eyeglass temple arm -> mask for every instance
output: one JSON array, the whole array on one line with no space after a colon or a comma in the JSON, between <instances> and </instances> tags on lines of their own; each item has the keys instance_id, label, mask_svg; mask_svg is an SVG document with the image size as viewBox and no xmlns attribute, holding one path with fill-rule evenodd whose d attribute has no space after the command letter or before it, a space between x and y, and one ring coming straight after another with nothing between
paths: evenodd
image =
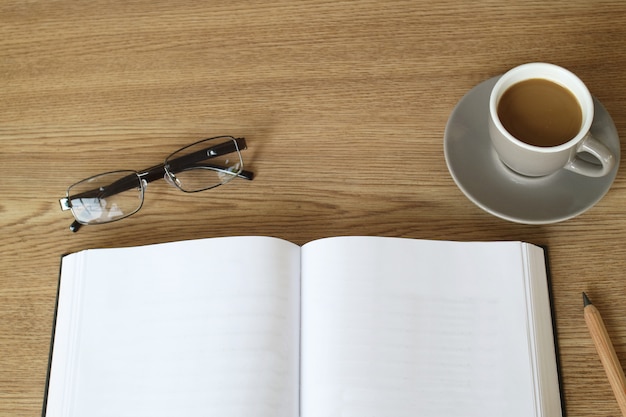
<instances>
[{"instance_id":1,"label":"eyeglass temple arm","mask_svg":"<svg viewBox=\"0 0 626 417\"><path fill-rule=\"evenodd\" d=\"M137 186L137 177L135 173L121 178L110 184L105 188L99 188L72 195L72 199L91 198L105 198L128 190ZM150 168L139 174L140 179L148 183L163 178L165 171L164 163ZM226 167L207 164L199 163L176 170L181 171L195 169L209 169L227 171ZM255 174L251 171L243 170L237 174L237 177L248 180L252 180Z\"/></svg>"},{"instance_id":2,"label":"eyeglass temple arm","mask_svg":"<svg viewBox=\"0 0 626 417\"><path fill-rule=\"evenodd\" d=\"M172 171L180 171L197 167L206 167L218 169L225 169L225 167L200 163L202 161L247 148L244 138L237 138L237 139L187 155L168 161L168 165ZM80 198L97 197L102 198L129 190L137 185L135 174L120 178L103 189L95 189L71 196L74 198ZM139 177L148 183L163 178L166 172L165 168L165 164L162 163L146 169L139 173ZM254 174L250 171L242 170L237 176L244 179L253 180Z\"/></svg>"},{"instance_id":3,"label":"eyeglass temple arm","mask_svg":"<svg viewBox=\"0 0 626 417\"><path fill-rule=\"evenodd\" d=\"M82 226L83 225L76 220L75 219L69 227L69 230L74 233L78 231Z\"/></svg>"},{"instance_id":4,"label":"eyeglass temple arm","mask_svg":"<svg viewBox=\"0 0 626 417\"><path fill-rule=\"evenodd\" d=\"M137 186L137 174L133 173L117 180L105 187L95 188L94 189L71 195L71 199L94 198L104 198L108 196L117 194L124 191L131 189Z\"/></svg>"}]
</instances>

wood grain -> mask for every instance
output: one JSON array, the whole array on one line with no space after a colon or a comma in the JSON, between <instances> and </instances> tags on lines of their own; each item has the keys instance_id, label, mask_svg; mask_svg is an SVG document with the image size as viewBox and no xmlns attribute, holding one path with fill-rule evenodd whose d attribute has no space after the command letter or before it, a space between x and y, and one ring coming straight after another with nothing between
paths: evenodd
<instances>
[{"instance_id":1,"label":"wood grain","mask_svg":"<svg viewBox=\"0 0 626 417\"><path fill-rule=\"evenodd\" d=\"M443 157L442 138L448 116L460 98L473 86L516 65L534 61L554 62L576 72L611 114L622 137L626 132L626 4L622 0L501 2L489 0L393 1L229 1L97 0L89 2L0 0L0 217L4 237L0 241L0 415L33 416L41 410L55 300L60 255L86 248L136 245L183 239L230 235L274 235L300 244L329 235L376 235L459 240L525 240L549 246L567 416L613 416L620 413L582 317L579 294L585 290L601 311L621 362L626 364L626 252L626 179L621 169L611 190L595 207L575 219L541 227L503 222L476 207L454 186ZM129 219L105 226L86 227L74 235L67 230L72 218L57 205L67 186L87 176L114 169L141 169L160 162L171 151L201 138L221 134L246 136L249 147L243 154L247 167L258 175L253 182L237 181L206 193L183 195L160 180L150 184L143 209Z\"/></svg>"}]
</instances>

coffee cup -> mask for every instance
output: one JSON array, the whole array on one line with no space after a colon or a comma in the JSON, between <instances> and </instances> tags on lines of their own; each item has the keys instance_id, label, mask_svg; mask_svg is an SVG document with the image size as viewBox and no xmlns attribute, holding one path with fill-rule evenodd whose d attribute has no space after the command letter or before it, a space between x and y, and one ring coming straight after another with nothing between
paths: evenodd
<instances>
[{"instance_id":1,"label":"coffee cup","mask_svg":"<svg viewBox=\"0 0 626 417\"><path fill-rule=\"evenodd\" d=\"M525 176L538 177L549 175L562 169L590 177L602 177L612 170L616 162L616 156L601 142L592 135L590 131L594 116L594 103L592 97L584 83L573 73L561 67L546 63L528 63L514 68L505 73L496 83L491 92L489 103L489 132L493 147L501 161L512 170Z\"/></svg>"}]
</instances>

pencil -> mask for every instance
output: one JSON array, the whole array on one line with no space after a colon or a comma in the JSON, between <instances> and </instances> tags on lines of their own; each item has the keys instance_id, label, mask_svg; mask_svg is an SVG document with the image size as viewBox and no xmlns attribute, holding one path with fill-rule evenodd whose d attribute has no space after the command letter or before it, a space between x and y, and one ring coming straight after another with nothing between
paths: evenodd
<instances>
[{"instance_id":1,"label":"pencil","mask_svg":"<svg viewBox=\"0 0 626 417\"><path fill-rule=\"evenodd\" d=\"M626 379L623 371L600 314L598 310L591 302L583 291L584 314L584 318L599 356L608 378L610 384L623 416L626 417Z\"/></svg>"}]
</instances>

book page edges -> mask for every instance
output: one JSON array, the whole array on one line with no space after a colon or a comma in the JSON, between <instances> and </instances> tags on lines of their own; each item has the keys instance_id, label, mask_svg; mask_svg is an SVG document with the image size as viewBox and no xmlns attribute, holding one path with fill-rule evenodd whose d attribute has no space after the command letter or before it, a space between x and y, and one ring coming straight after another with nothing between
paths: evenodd
<instances>
[{"instance_id":1,"label":"book page edges","mask_svg":"<svg viewBox=\"0 0 626 417\"><path fill-rule=\"evenodd\" d=\"M59 299L60 283L62 270L62 266L64 257L69 254L65 254L60 256L59 269L57 283L57 289L52 324L50 345L48 357L48 364L45 382L42 409L42 417L46 416L48 400L48 395L50 384L50 378L52 362L52 357L54 345L54 341L56 328Z\"/></svg>"},{"instance_id":2,"label":"book page edges","mask_svg":"<svg viewBox=\"0 0 626 417\"><path fill-rule=\"evenodd\" d=\"M64 411L64 399L66 394L71 388L66 385L68 376L67 372L68 364L71 360L70 345L69 340L72 335L72 319L76 290L75 283L76 272L82 262L82 252L71 254L61 256L56 302L53 320L50 351L42 411L42 417L48 416L63 415ZM71 299L63 302L66 298Z\"/></svg>"},{"instance_id":3,"label":"book page edges","mask_svg":"<svg viewBox=\"0 0 626 417\"><path fill-rule=\"evenodd\" d=\"M538 416L545 417L564 416L560 383L560 376L558 363L557 340L556 330L553 313L547 252L544 248L523 242L522 246L524 259L527 297L529 333L532 367L534 373L535 389Z\"/></svg>"}]
</instances>

